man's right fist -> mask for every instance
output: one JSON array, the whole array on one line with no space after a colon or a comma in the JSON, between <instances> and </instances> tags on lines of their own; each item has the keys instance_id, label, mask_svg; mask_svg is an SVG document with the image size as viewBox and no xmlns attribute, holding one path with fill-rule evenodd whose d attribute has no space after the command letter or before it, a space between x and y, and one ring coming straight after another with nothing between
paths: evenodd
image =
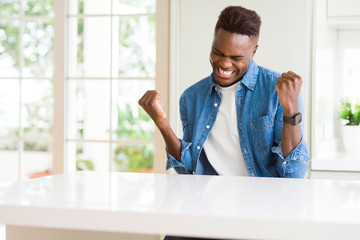
<instances>
[{"instance_id":1,"label":"man's right fist","mask_svg":"<svg viewBox=\"0 0 360 240\"><path fill-rule=\"evenodd\" d=\"M167 121L166 116L166 115L160 104L160 95L158 91L156 90L148 90L141 98L138 102L139 104L147 113L153 120L158 127L160 125Z\"/></svg>"}]
</instances>

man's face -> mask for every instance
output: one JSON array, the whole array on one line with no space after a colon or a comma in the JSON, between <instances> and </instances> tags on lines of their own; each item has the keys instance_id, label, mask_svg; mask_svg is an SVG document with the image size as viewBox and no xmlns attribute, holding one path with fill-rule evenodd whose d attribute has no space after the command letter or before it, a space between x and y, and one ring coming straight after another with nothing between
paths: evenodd
<instances>
[{"instance_id":1,"label":"man's face","mask_svg":"<svg viewBox=\"0 0 360 240\"><path fill-rule=\"evenodd\" d=\"M238 82L243 78L257 49L257 37L250 38L249 36L235 33L231 33L224 30L220 28L215 33L210 56L210 62L212 66L215 78L217 84L223 87L226 87Z\"/></svg>"}]
</instances>

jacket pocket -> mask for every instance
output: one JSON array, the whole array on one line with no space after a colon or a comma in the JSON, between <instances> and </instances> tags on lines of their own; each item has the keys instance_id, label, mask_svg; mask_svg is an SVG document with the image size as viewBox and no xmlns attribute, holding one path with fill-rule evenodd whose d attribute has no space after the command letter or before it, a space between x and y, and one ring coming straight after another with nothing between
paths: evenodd
<instances>
[{"instance_id":1,"label":"jacket pocket","mask_svg":"<svg viewBox=\"0 0 360 240\"><path fill-rule=\"evenodd\" d=\"M273 135L274 129L273 124L274 124L273 120L273 116L271 114L269 115L263 116L259 118L254 119L250 121L250 126L252 139L253 141L254 149L263 150L270 149L272 145L274 136Z\"/></svg>"}]
</instances>

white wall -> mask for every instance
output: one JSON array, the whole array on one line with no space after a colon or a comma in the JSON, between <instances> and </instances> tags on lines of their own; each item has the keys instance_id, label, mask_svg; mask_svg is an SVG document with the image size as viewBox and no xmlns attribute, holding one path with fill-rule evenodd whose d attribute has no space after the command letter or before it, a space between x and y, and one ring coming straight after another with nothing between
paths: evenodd
<instances>
[{"instance_id":1,"label":"white wall","mask_svg":"<svg viewBox=\"0 0 360 240\"><path fill-rule=\"evenodd\" d=\"M309 87L311 79L310 78L311 63L310 59L311 47L311 0L293 0L289 1L285 0L253 0L249 1L245 0L228 0L224 1L214 0L171 0L172 7L172 27L178 28L179 32L173 29L171 37L172 51L171 60L177 66L172 68L170 106L170 121L176 133L181 136L181 126L179 122L178 105L178 99L182 92L188 87L199 80L207 76L211 73L211 67L209 61L209 56L213 35L214 26L220 13L226 6L233 5L240 5L256 11L262 17L262 24L259 43L259 48L254 59L258 64L279 72L284 72L290 70L294 71L302 76L304 80L302 91L303 98L306 105L306 130L305 137L309 143L310 120L309 116L310 110L308 99L310 95Z\"/></svg>"},{"instance_id":2,"label":"white wall","mask_svg":"<svg viewBox=\"0 0 360 240\"><path fill-rule=\"evenodd\" d=\"M335 81L338 74L336 68L339 59L337 49L338 42L337 31L328 25L327 12L327 0L317 0L315 5L314 32L313 59L313 77L314 81L312 86L313 96L312 101L313 105L312 114L312 157L317 158L320 156L336 150L335 125L336 114L334 111L334 105L338 105L338 100L336 97L336 90Z\"/></svg>"}]
</instances>

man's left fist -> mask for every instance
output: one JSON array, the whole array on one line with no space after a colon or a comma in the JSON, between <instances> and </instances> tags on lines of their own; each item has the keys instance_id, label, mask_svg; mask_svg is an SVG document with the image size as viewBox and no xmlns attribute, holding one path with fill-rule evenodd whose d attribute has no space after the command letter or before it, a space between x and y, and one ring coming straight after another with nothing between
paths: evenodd
<instances>
[{"instance_id":1,"label":"man's left fist","mask_svg":"<svg viewBox=\"0 0 360 240\"><path fill-rule=\"evenodd\" d=\"M297 113L299 112L298 105L298 98L300 93L301 87L303 81L301 77L295 73L291 71L286 72L288 73L284 73L278 78L276 84L275 82L275 87L278 93L280 104L282 105L284 112L284 116L291 117L292 117Z\"/></svg>"}]
</instances>

